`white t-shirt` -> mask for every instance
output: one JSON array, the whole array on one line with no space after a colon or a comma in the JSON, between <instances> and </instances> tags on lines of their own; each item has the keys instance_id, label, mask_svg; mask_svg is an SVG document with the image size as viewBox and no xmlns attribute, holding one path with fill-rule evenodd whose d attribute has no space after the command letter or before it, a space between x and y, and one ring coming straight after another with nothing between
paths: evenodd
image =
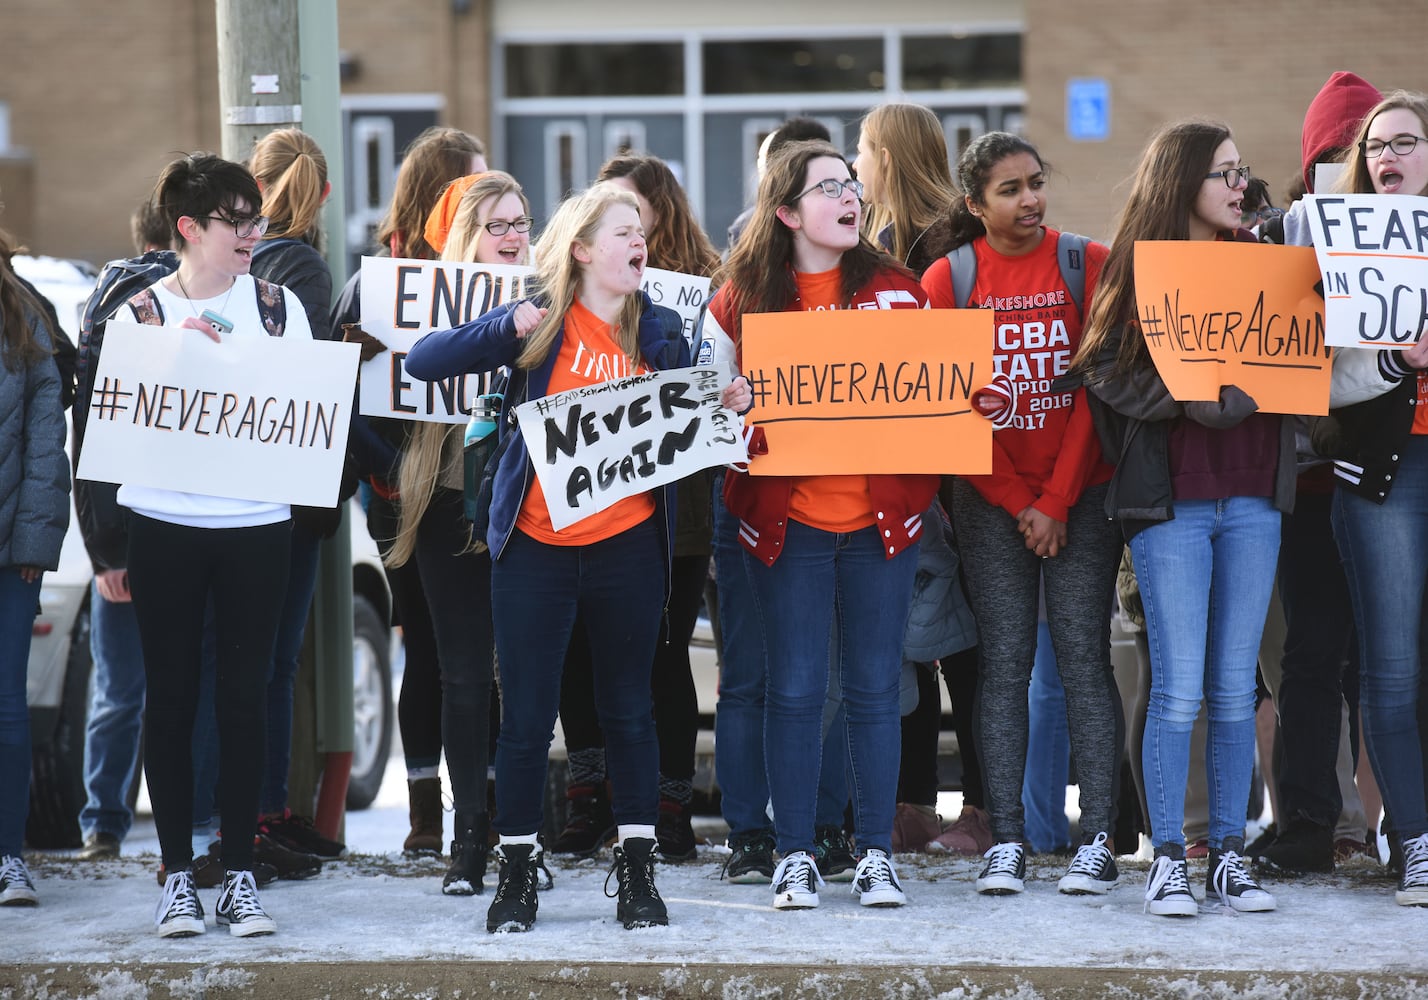
<instances>
[{"instance_id":1,"label":"white t-shirt","mask_svg":"<svg viewBox=\"0 0 1428 1000\"><path fill-rule=\"evenodd\" d=\"M123 483L116 494L118 503L142 515L171 523L204 528L252 527L281 521L290 517L290 506L283 504L204 495ZM266 336L258 308L256 285L251 275L238 276L230 290L213 298L188 300L170 291L162 281L151 287L162 311L165 327L180 327L188 316L199 317L205 309L211 309L234 323L233 336ZM286 313L285 338L312 339L305 310L295 294L284 288ZM122 320L137 322L139 317L127 302L115 315ZM200 331L190 331L193 336L204 336Z\"/></svg>"}]
</instances>

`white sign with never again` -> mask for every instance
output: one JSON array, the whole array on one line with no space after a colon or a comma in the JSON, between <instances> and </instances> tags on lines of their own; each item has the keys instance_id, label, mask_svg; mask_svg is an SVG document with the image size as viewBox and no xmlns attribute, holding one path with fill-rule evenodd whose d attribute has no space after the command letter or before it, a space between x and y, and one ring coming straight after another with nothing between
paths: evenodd
<instances>
[{"instance_id":1,"label":"white sign with never again","mask_svg":"<svg viewBox=\"0 0 1428 1000\"><path fill-rule=\"evenodd\" d=\"M228 334L220 344L193 330L143 325L113 320L108 325L94 385L78 478L258 501L329 507L336 505L348 437L359 351L355 344Z\"/></svg>"},{"instance_id":2,"label":"white sign with never again","mask_svg":"<svg viewBox=\"0 0 1428 1000\"><path fill-rule=\"evenodd\" d=\"M403 362L411 347L429 332L457 327L502 304L528 297L532 268L521 266L364 257L361 266L361 313L363 330L388 348L361 365L360 410L364 415L450 423L467 423L473 400L487 391L490 373L468 373L429 383L407 376Z\"/></svg>"},{"instance_id":3,"label":"white sign with never again","mask_svg":"<svg viewBox=\"0 0 1428 1000\"><path fill-rule=\"evenodd\" d=\"M1400 349L1413 345L1428 325L1428 198L1420 196L1368 194L1324 194L1304 196L1323 284L1327 344L1337 346Z\"/></svg>"},{"instance_id":4,"label":"white sign with never again","mask_svg":"<svg viewBox=\"0 0 1428 1000\"><path fill-rule=\"evenodd\" d=\"M678 480L704 468L747 461L741 417L719 405L723 381L713 369L685 368L629 377L561 392L522 404L515 410L522 434L547 501L552 525L558 531L606 508L620 500Z\"/></svg>"}]
</instances>

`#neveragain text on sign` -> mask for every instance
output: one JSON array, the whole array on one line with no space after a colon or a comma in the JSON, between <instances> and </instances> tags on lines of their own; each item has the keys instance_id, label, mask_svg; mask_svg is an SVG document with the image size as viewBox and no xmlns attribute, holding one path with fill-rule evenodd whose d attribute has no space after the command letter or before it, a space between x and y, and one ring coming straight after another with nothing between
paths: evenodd
<instances>
[{"instance_id":1,"label":"#neveragain text on sign","mask_svg":"<svg viewBox=\"0 0 1428 1000\"><path fill-rule=\"evenodd\" d=\"M78 478L258 501L328 507L336 505L345 454L359 351L357 344L229 335L219 344L192 330L151 326L110 320L95 382Z\"/></svg>"},{"instance_id":2,"label":"#neveragain text on sign","mask_svg":"<svg viewBox=\"0 0 1428 1000\"><path fill-rule=\"evenodd\" d=\"M768 451L751 459L748 472L755 475L800 475L940 473L985 474L992 471L991 422L973 411L969 396L992 380L994 331L992 309L870 310L746 314L743 319L742 366L753 391L753 408L746 419L764 429Z\"/></svg>"},{"instance_id":3,"label":"#neveragain text on sign","mask_svg":"<svg viewBox=\"0 0 1428 1000\"><path fill-rule=\"evenodd\" d=\"M1305 195L1308 219L1314 240L1327 312L1327 343L1337 346L1400 349L1414 345L1428 322L1428 197L1407 195L1349 194Z\"/></svg>"},{"instance_id":4,"label":"#neveragain text on sign","mask_svg":"<svg viewBox=\"0 0 1428 1000\"><path fill-rule=\"evenodd\" d=\"M405 374L404 360L411 347L428 332L457 327L505 303L529 297L532 268L523 266L364 257L361 266L361 313L363 330L389 348L361 365L360 410L363 415L463 424L469 420L474 399L488 392L492 373L470 373L432 382L413 379Z\"/></svg>"},{"instance_id":5,"label":"#neveragain text on sign","mask_svg":"<svg viewBox=\"0 0 1428 1000\"><path fill-rule=\"evenodd\" d=\"M746 461L740 417L719 405L722 383L716 371L689 367L636 376L560 392L517 406L518 423L546 499L553 528L558 531L627 497L679 480L704 468Z\"/></svg>"},{"instance_id":6,"label":"#neveragain text on sign","mask_svg":"<svg viewBox=\"0 0 1428 1000\"><path fill-rule=\"evenodd\" d=\"M1139 324L1157 371L1175 400L1217 401L1222 386L1236 385L1256 401L1261 412L1320 415L1328 413L1331 372L1330 351L1325 342L1323 303L1314 288L1318 275L1312 249L1223 241L1140 241L1135 245L1135 283Z\"/></svg>"}]
</instances>

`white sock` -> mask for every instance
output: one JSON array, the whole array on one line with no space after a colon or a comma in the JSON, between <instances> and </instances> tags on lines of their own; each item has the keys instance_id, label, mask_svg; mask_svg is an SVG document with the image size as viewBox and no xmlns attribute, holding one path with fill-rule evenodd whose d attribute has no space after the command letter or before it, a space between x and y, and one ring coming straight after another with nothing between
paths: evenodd
<instances>
[{"instance_id":1,"label":"white sock","mask_svg":"<svg viewBox=\"0 0 1428 1000\"><path fill-rule=\"evenodd\" d=\"M631 838L657 839L654 825L620 825L617 829L618 843L623 849L626 839Z\"/></svg>"},{"instance_id":2,"label":"white sock","mask_svg":"<svg viewBox=\"0 0 1428 1000\"><path fill-rule=\"evenodd\" d=\"M407 768L407 779L409 783L425 779L439 778L439 765L434 765L429 767Z\"/></svg>"},{"instance_id":3,"label":"white sock","mask_svg":"<svg viewBox=\"0 0 1428 1000\"><path fill-rule=\"evenodd\" d=\"M536 846L538 843L538 833L533 833L529 835L514 836L506 835L500 835L499 842L502 845L510 844L513 845L527 845Z\"/></svg>"}]
</instances>

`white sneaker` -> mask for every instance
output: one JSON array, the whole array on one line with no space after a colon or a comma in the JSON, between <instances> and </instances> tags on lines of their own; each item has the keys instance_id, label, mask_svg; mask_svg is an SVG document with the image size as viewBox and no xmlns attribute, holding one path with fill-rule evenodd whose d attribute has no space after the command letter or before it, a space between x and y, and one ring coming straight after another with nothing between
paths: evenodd
<instances>
[{"instance_id":1,"label":"white sneaker","mask_svg":"<svg viewBox=\"0 0 1428 1000\"><path fill-rule=\"evenodd\" d=\"M1189 888L1186 861L1161 855L1156 856L1149 871L1145 893L1145 911L1155 915L1178 916L1195 916L1198 911L1198 903Z\"/></svg>"},{"instance_id":2,"label":"white sneaker","mask_svg":"<svg viewBox=\"0 0 1428 1000\"><path fill-rule=\"evenodd\" d=\"M186 870L169 873L164 881L162 897L155 914L156 931L160 937L185 937L203 934L206 929L203 910L194 885L191 870Z\"/></svg>"},{"instance_id":3,"label":"white sneaker","mask_svg":"<svg viewBox=\"0 0 1428 1000\"><path fill-rule=\"evenodd\" d=\"M1395 897L1396 904L1406 906L1428 906L1428 834L1403 842L1403 872Z\"/></svg>"},{"instance_id":4,"label":"white sneaker","mask_svg":"<svg viewBox=\"0 0 1428 1000\"><path fill-rule=\"evenodd\" d=\"M1059 892L1072 895L1091 894L1105 894L1118 883L1118 870L1110 849L1105 846L1108 839L1104 832L1099 832L1092 841L1079 847L1066 873L1057 884Z\"/></svg>"},{"instance_id":5,"label":"white sneaker","mask_svg":"<svg viewBox=\"0 0 1428 1000\"><path fill-rule=\"evenodd\" d=\"M38 897L26 865L21 857L7 855L0 859L0 905L13 906L28 906L37 904Z\"/></svg>"},{"instance_id":6,"label":"white sneaker","mask_svg":"<svg viewBox=\"0 0 1428 1000\"><path fill-rule=\"evenodd\" d=\"M891 907L905 905L906 898L896 874L891 858L879 849L869 849L857 865L852 885L852 893L858 896L861 906Z\"/></svg>"},{"instance_id":7,"label":"white sneaker","mask_svg":"<svg viewBox=\"0 0 1428 1000\"><path fill-rule=\"evenodd\" d=\"M226 873L216 908L216 923L227 924L231 935L241 937L270 934L276 932L276 923L263 909L258 898L256 884L251 871L231 871Z\"/></svg>"},{"instance_id":8,"label":"white sneaker","mask_svg":"<svg viewBox=\"0 0 1428 1000\"><path fill-rule=\"evenodd\" d=\"M1009 842L994 845L983 855L988 861L975 884L977 891L982 894L999 895L1020 893L1024 891L1025 863L1025 853L1023 845L1017 842Z\"/></svg>"},{"instance_id":9,"label":"white sneaker","mask_svg":"<svg viewBox=\"0 0 1428 1000\"><path fill-rule=\"evenodd\" d=\"M816 908L820 902L817 889L823 882L812 856L805 852L800 851L790 854L781 861L773 875L774 895L774 909L797 909Z\"/></svg>"}]
</instances>

